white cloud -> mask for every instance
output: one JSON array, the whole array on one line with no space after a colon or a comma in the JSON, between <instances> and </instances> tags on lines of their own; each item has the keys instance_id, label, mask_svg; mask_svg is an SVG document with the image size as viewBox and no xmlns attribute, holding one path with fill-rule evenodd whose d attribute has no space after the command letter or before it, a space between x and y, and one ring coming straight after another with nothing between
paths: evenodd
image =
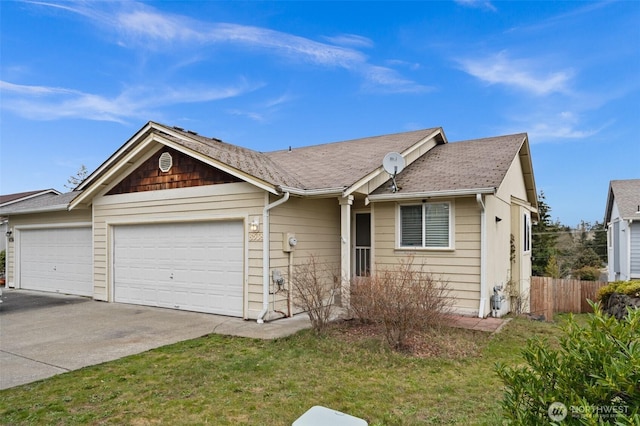
<instances>
[{"instance_id":1,"label":"white cloud","mask_svg":"<svg viewBox=\"0 0 640 426\"><path fill-rule=\"evenodd\" d=\"M539 61L510 59L504 51L498 54L478 59L463 59L459 60L462 69L469 74L489 84L499 84L514 87L539 96L548 95L554 93L566 93L574 73L570 70L566 70L547 72L539 71L542 65Z\"/></svg>"},{"instance_id":2,"label":"white cloud","mask_svg":"<svg viewBox=\"0 0 640 426\"><path fill-rule=\"evenodd\" d=\"M79 92L69 89L52 87L40 86L35 86L19 85L0 80L0 91L7 93L13 93L25 95L38 96L42 96L58 94L78 94Z\"/></svg>"},{"instance_id":3,"label":"white cloud","mask_svg":"<svg viewBox=\"0 0 640 426\"><path fill-rule=\"evenodd\" d=\"M323 37L327 40L333 44L345 46L349 46L370 48L374 46L374 42L369 38L353 34L343 34L336 36L329 36Z\"/></svg>"},{"instance_id":4,"label":"white cloud","mask_svg":"<svg viewBox=\"0 0 640 426\"><path fill-rule=\"evenodd\" d=\"M3 93L2 108L31 119L42 120L51 120L63 118L77 118L104 121L124 122L128 119L134 117L146 118L153 115L150 111L156 108L169 105L212 101L239 96L257 88L243 81L233 86L223 87L173 87L155 88L140 87L124 90L116 96L110 97L61 88L21 85L0 81L0 89Z\"/></svg>"},{"instance_id":5,"label":"white cloud","mask_svg":"<svg viewBox=\"0 0 640 426\"><path fill-rule=\"evenodd\" d=\"M455 0L456 3L462 6L481 9L489 10L494 12L498 9L493 5L491 1L479 0Z\"/></svg>"},{"instance_id":6,"label":"white cloud","mask_svg":"<svg viewBox=\"0 0 640 426\"><path fill-rule=\"evenodd\" d=\"M370 84L370 89L378 91L385 92L387 88L394 93L422 93L432 91L434 88L427 86L418 84L410 80L402 78L396 71L385 67L370 65L360 68L360 73L364 75Z\"/></svg>"},{"instance_id":7,"label":"white cloud","mask_svg":"<svg viewBox=\"0 0 640 426\"><path fill-rule=\"evenodd\" d=\"M324 43L307 38L266 28L229 23L208 22L174 14L164 13L144 4L133 2L112 3L108 2L73 2L60 4L39 2L39 5L60 8L89 18L106 31L112 31L119 37L118 44L122 46L141 47L154 51L167 51L169 46L179 45L185 49L197 49L209 45L231 45L274 54L293 62L299 61L321 66L342 68L360 75L366 79L364 86L370 90L381 90L388 93L424 92L425 87L400 76L394 69L371 64L366 55L353 47L371 47L374 43L365 37L349 34L329 38L332 44ZM117 8L111 13L107 8Z\"/></svg>"},{"instance_id":8,"label":"white cloud","mask_svg":"<svg viewBox=\"0 0 640 426\"><path fill-rule=\"evenodd\" d=\"M613 124L612 120L596 127L586 127L584 123L586 120L582 114L576 111L569 111L565 110L558 112L543 112L537 111L529 116L520 116L513 120L518 122L519 130L513 129L503 129L508 133L512 133L526 129L530 140L533 144L540 143L575 141L589 138L598 134Z\"/></svg>"}]
</instances>

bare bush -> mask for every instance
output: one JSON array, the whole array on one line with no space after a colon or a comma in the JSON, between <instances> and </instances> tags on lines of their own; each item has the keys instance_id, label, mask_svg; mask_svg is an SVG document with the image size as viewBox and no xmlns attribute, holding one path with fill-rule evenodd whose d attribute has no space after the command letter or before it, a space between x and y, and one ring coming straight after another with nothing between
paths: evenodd
<instances>
[{"instance_id":1,"label":"bare bush","mask_svg":"<svg viewBox=\"0 0 640 426\"><path fill-rule=\"evenodd\" d=\"M351 307L354 314L359 319L381 324L384 328L385 337L390 346L395 349L402 349L407 346L408 339L417 333L444 322L445 315L449 313L454 302L447 283L435 278L428 272L424 271L424 266L413 266L413 258L409 258L394 268L378 270L375 274L367 279L360 279L353 282L351 289Z\"/></svg>"},{"instance_id":2,"label":"bare bush","mask_svg":"<svg viewBox=\"0 0 640 426\"><path fill-rule=\"evenodd\" d=\"M339 284L338 275L335 271L335 267L325 263L319 263L315 256L311 255L306 263L294 266L294 273L291 278L291 282L293 289L293 302L295 306L307 312L311 321L312 327L316 333L320 334L325 331L333 313L333 305L335 293L339 290Z\"/></svg>"}]
</instances>

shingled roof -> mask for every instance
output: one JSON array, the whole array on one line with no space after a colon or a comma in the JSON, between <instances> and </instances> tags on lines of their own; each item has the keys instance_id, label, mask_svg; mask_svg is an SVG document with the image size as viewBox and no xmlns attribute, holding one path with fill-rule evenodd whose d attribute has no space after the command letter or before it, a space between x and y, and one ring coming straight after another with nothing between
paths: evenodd
<instances>
[{"instance_id":1,"label":"shingled roof","mask_svg":"<svg viewBox=\"0 0 640 426\"><path fill-rule=\"evenodd\" d=\"M68 205L80 192L75 191L61 194L56 191L39 196L31 198L8 205L0 207L0 215L4 215L26 213L46 212L53 211L62 211L67 209Z\"/></svg>"},{"instance_id":2,"label":"shingled roof","mask_svg":"<svg viewBox=\"0 0 640 426\"><path fill-rule=\"evenodd\" d=\"M640 213L635 213L640 210L640 179L630 179L628 180L613 180L610 182L610 186L607 203L607 210L605 216L605 224L609 222L611 218L611 212L613 205L613 201L615 200L621 217L624 219L640 219Z\"/></svg>"},{"instance_id":3,"label":"shingled roof","mask_svg":"<svg viewBox=\"0 0 640 426\"><path fill-rule=\"evenodd\" d=\"M224 142L218 139L201 136L189 131L173 128L174 131L185 137L179 138L157 129L155 133L159 134L168 139L180 145L255 177L275 186L282 185L297 187L301 186L300 182L293 176L287 173L287 169L277 165L265 154L257 151Z\"/></svg>"},{"instance_id":4,"label":"shingled roof","mask_svg":"<svg viewBox=\"0 0 640 426\"><path fill-rule=\"evenodd\" d=\"M31 198L49 194L59 194L61 193L53 189L44 189L42 190L36 190L10 194L0 195L0 206L5 206L14 203L23 201Z\"/></svg>"},{"instance_id":5,"label":"shingled roof","mask_svg":"<svg viewBox=\"0 0 640 426\"><path fill-rule=\"evenodd\" d=\"M440 128L427 129L337 142L279 151L268 152L264 154L281 169L286 170L302 185L297 188L306 189L341 188L349 187L363 177L381 167L383 157L390 152L403 152L419 142L434 135Z\"/></svg>"},{"instance_id":6,"label":"shingled roof","mask_svg":"<svg viewBox=\"0 0 640 426\"><path fill-rule=\"evenodd\" d=\"M452 142L435 147L411 164L401 173L396 178L397 185L401 188L398 194L424 193L485 189L497 189L503 181L510 166L526 139L526 133L457 142ZM380 195L389 193L389 183L374 190L373 195Z\"/></svg>"},{"instance_id":7,"label":"shingled roof","mask_svg":"<svg viewBox=\"0 0 640 426\"><path fill-rule=\"evenodd\" d=\"M203 161L273 193L285 191L322 195L339 194L379 175L383 156L390 152L399 152L412 158L422 151L423 144L433 140L436 145L429 145L430 150L412 163L397 177L403 193L483 188L497 188L503 180L508 168L526 139L526 134L521 134L448 144L443 130L439 127L270 152L260 152L199 135L195 132L152 122L148 122L79 186L84 192L71 202L70 208L89 203L98 190L98 185L105 186L105 180L122 168L122 159L140 151L139 144L163 143L177 148L181 147ZM535 183L527 187L529 199L535 199ZM533 176L529 161L529 168L524 170L525 175ZM386 189L382 187L376 190L375 194L382 194Z\"/></svg>"}]
</instances>

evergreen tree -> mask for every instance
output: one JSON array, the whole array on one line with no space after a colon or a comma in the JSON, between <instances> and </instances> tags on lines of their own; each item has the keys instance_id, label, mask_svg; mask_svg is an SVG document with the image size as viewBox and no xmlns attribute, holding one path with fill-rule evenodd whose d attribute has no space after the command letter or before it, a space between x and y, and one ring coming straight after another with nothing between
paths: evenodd
<instances>
[{"instance_id":1,"label":"evergreen tree","mask_svg":"<svg viewBox=\"0 0 640 426\"><path fill-rule=\"evenodd\" d=\"M552 222L550 214L551 209L548 205L543 191L541 191L538 197L538 203L539 221L532 226L532 275L537 276L545 276L545 270L552 256L556 255L557 248L556 248L558 236L558 225Z\"/></svg>"},{"instance_id":2,"label":"evergreen tree","mask_svg":"<svg viewBox=\"0 0 640 426\"><path fill-rule=\"evenodd\" d=\"M597 222L591 227L591 231L594 237L588 241L587 244L599 257L602 263L605 264L607 263L607 230L604 223Z\"/></svg>"}]
</instances>

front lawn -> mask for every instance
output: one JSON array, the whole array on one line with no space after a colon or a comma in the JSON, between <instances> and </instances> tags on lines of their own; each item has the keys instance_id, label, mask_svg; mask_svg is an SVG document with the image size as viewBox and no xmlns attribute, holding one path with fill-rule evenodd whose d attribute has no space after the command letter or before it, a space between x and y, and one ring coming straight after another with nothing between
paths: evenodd
<instances>
[{"instance_id":1,"label":"front lawn","mask_svg":"<svg viewBox=\"0 0 640 426\"><path fill-rule=\"evenodd\" d=\"M554 325L518 318L513 320L498 334L492 337L487 333L445 328L440 335L427 338L441 349L419 351L418 356L393 352L367 333L354 333L350 325L334 326L327 337L317 337L309 330L284 339L268 341L213 335L168 346L137 355L60 375L35 383L0 391L0 424L134 424L289 425L313 405L322 405L366 419L370 425L469 424L499 424L501 416L499 402L502 396L501 383L494 371L495 362L521 363L520 350L529 336L559 336L559 329Z\"/></svg>"}]
</instances>

